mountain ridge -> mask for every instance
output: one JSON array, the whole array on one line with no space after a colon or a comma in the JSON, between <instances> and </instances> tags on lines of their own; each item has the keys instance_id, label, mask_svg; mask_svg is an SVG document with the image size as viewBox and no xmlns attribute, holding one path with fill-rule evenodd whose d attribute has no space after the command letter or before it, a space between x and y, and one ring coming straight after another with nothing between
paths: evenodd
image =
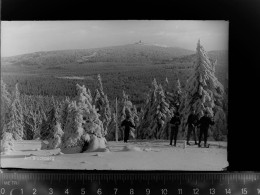
<instances>
[{"instance_id":1,"label":"mountain ridge","mask_svg":"<svg viewBox=\"0 0 260 195\"><path fill-rule=\"evenodd\" d=\"M69 49L65 49L49 50L45 50L32 52L20 54L8 56L2 56L2 58L8 59L6 58L20 57L26 55L42 53L59 52L68 52L79 51L94 50L105 49L121 47L128 46L132 46L136 45L143 46L148 46L164 48L177 49L185 50L190 51L195 53L195 51L179 47L167 46L162 45L154 43L132 43L128 44L120 45L115 45L100 47L85 48Z\"/></svg>"},{"instance_id":2,"label":"mountain ridge","mask_svg":"<svg viewBox=\"0 0 260 195\"><path fill-rule=\"evenodd\" d=\"M91 60L95 62L99 61L106 62L112 62L110 61L121 62L123 61L128 62L136 62L134 63L143 62L147 62L156 61L189 55L195 53L195 51L185 49L177 47L163 47L155 45L145 44L127 44L125 45L111 46L99 48L81 49L60 50L46 51L41 51L13 56L6 57L2 57L1 60L4 64L18 64L20 63L28 65L43 65L60 64L76 62L82 63L83 62L90 61L83 58L92 55L95 53L98 55L92 56Z\"/></svg>"}]
</instances>

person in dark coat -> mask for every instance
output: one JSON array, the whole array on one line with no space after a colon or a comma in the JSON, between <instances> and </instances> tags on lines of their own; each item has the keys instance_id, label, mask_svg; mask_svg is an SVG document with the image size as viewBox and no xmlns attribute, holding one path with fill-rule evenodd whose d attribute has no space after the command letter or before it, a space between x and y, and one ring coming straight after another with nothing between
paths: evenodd
<instances>
[{"instance_id":1,"label":"person in dark coat","mask_svg":"<svg viewBox=\"0 0 260 195\"><path fill-rule=\"evenodd\" d=\"M170 137L170 145L172 145L173 137L174 139L174 146L176 146L177 137L178 133L179 126L181 122L180 119L179 113L177 111L176 114L171 118L170 122L171 126Z\"/></svg>"},{"instance_id":2,"label":"person in dark coat","mask_svg":"<svg viewBox=\"0 0 260 195\"><path fill-rule=\"evenodd\" d=\"M131 126L133 128L135 128L135 125L131 122L130 118L131 117L127 115L125 120L123 120L122 124L121 122L121 127L123 126L125 127L124 132L124 142L127 143L128 138L129 140L129 134Z\"/></svg>"},{"instance_id":3,"label":"person in dark coat","mask_svg":"<svg viewBox=\"0 0 260 195\"><path fill-rule=\"evenodd\" d=\"M200 127L199 142L198 147L202 147L200 145L201 143L202 135L204 135L204 146L207 147L207 141L208 133L209 125L214 125L215 123L212 117L211 118L208 111L206 111L204 116L200 118L200 120L198 122L198 126Z\"/></svg>"},{"instance_id":4,"label":"person in dark coat","mask_svg":"<svg viewBox=\"0 0 260 195\"><path fill-rule=\"evenodd\" d=\"M196 145L197 145L197 141L196 137L195 128L197 123L197 119L198 120L196 115L195 114L195 110L193 110L191 114L189 116L187 122L188 127L187 138L187 145L191 145L190 144L189 142L191 133L193 133L195 144Z\"/></svg>"}]
</instances>

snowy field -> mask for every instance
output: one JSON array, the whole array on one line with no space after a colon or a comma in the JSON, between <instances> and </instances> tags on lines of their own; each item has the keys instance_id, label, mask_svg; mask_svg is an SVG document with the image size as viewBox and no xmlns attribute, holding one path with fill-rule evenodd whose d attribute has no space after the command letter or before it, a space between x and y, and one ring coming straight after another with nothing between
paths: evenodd
<instances>
[{"instance_id":1,"label":"snowy field","mask_svg":"<svg viewBox=\"0 0 260 195\"><path fill-rule=\"evenodd\" d=\"M41 141L14 141L14 151L9 152L8 155L1 155L1 168L12 168L41 169L72 169L103 170L184 170L215 171L219 171L228 166L227 155L227 142L209 142L210 146L209 148L200 148L196 145L188 146L184 149L182 140L177 143L177 147L169 146L169 141L133 141L133 140L128 143L123 143L122 141L116 142L113 141L108 143L109 152L95 152L72 154L62 154L59 149L51 150L40 150L41 146Z\"/></svg>"}]
</instances>

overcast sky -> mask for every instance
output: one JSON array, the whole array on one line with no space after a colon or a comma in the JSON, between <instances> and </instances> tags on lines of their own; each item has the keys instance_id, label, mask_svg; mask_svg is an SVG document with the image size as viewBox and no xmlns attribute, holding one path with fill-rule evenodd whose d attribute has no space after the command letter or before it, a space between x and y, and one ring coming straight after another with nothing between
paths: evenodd
<instances>
[{"instance_id":1,"label":"overcast sky","mask_svg":"<svg viewBox=\"0 0 260 195\"><path fill-rule=\"evenodd\" d=\"M199 38L206 51L224 49L228 49L228 27L229 23L226 21L179 21L149 20L124 20L118 21L113 21L1 21L1 56L9 56L40 51L94 48L109 46L129 44L136 42L140 40L145 43L155 44L172 47L179 47L192 50L196 50L196 44Z\"/></svg>"}]
</instances>

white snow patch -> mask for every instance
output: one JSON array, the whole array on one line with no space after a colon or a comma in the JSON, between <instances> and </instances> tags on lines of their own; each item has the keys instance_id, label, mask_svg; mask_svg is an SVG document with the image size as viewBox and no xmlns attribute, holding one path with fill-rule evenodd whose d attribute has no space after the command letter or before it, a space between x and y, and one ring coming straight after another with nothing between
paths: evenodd
<instances>
[{"instance_id":1,"label":"white snow patch","mask_svg":"<svg viewBox=\"0 0 260 195\"><path fill-rule=\"evenodd\" d=\"M143 140L131 141L127 144L120 142L108 142L108 147L110 148L110 152L106 153L93 152L87 153L80 153L56 155L60 153L60 149L46 150L42 150L36 151L35 149L40 147L42 141L14 141L14 151L10 151L11 156L5 155L1 155L1 167L6 168L48 169L60 169L91 170L95 169L100 170L171 170L202 171L219 171L228 166L226 145L227 147L227 142L210 142L211 148L200 148L196 145L187 146L185 149L182 148L183 142L178 140L177 147L173 147L169 146L169 141L164 141L158 140L154 141L150 140ZM141 150L146 152L136 152ZM217 147L221 144L221 148Z\"/></svg>"}]
</instances>

